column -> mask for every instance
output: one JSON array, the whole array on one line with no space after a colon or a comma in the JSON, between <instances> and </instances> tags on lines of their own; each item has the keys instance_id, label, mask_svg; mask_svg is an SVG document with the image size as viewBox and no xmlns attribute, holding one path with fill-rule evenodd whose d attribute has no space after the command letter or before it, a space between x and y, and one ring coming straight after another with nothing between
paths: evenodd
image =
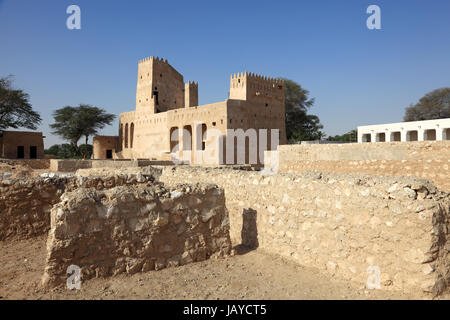
<instances>
[{"instance_id":1,"label":"column","mask_svg":"<svg viewBox=\"0 0 450 320\"><path fill-rule=\"evenodd\" d=\"M404 129L402 129L400 133L401 135L401 142L406 142L407 140L407 131Z\"/></svg>"}]
</instances>

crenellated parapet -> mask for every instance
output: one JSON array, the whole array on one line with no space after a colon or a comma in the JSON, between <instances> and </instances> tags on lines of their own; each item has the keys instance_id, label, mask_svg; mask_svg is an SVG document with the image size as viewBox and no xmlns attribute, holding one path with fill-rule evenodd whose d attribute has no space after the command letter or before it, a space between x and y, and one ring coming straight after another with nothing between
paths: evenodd
<instances>
[{"instance_id":1,"label":"crenellated parapet","mask_svg":"<svg viewBox=\"0 0 450 320\"><path fill-rule=\"evenodd\" d=\"M251 100L266 100L275 99L284 101L284 80L282 79L273 78L262 75L249 72L240 72L242 73L232 74L230 78L230 99Z\"/></svg>"},{"instance_id":2,"label":"crenellated parapet","mask_svg":"<svg viewBox=\"0 0 450 320\"><path fill-rule=\"evenodd\" d=\"M139 61L139 65L141 63L150 62L148 61L157 62L168 64L168 60L166 59L161 58L157 56L156 57L152 56L144 58Z\"/></svg>"}]
</instances>

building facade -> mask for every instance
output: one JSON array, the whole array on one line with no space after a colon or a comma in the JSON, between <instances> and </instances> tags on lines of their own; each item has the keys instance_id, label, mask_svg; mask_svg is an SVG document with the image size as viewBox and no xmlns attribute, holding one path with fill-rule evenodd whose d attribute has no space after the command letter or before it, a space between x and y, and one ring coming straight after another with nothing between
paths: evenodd
<instances>
[{"instance_id":1,"label":"building facade","mask_svg":"<svg viewBox=\"0 0 450 320\"><path fill-rule=\"evenodd\" d=\"M201 164L205 162L204 158L195 156L208 153L208 161L217 164L254 163L250 146L257 146L258 164L263 163L263 150L271 150L279 144L286 144L285 119L285 90L283 81L246 72L230 76L230 94L227 100L198 107L198 83L190 81L185 83L182 75L175 70L166 60L152 57L139 61L136 97L136 110L120 114L119 131L117 149L112 158L118 159L144 159L167 160L173 159L174 152L189 163ZM105 152L96 150L112 150L112 145L105 149L102 138L97 137L94 144L94 158L105 158ZM233 148L233 159L227 159L226 155ZM239 143L243 132L244 143ZM241 159L238 154L242 154L243 149L245 154Z\"/></svg>"},{"instance_id":2,"label":"building facade","mask_svg":"<svg viewBox=\"0 0 450 320\"><path fill-rule=\"evenodd\" d=\"M450 140L450 118L445 119L429 120L408 122L404 122L387 124L363 126L358 127L358 143L377 142L392 142L399 141L403 142L410 141L431 141L435 140L439 141L446 140Z\"/></svg>"},{"instance_id":3,"label":"building facade","mask_svg":"<svg viewBox=\"0 0 450 320\"><path fill-rule=\"evenodd\" d=\"M42 132L34 132L12 131L2 131L0 134L0 158L13 159L40 159L44 158L44 149L43 136Z\"/></svg>"}]
</instances>

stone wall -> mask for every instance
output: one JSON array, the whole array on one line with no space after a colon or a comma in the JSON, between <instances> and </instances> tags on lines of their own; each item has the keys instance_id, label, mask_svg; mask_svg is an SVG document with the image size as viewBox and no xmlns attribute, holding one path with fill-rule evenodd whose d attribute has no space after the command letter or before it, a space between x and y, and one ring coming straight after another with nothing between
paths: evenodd
<instances>
[{"instance_id":1,"label":"stone wall","mask_svg":"<svg viewBox=\"0 0 450 320\"><path fill-rule=\"evenodd\" d=\"M0 163L5 163L12 166L16 166L15 165L28 167L32 169L49 169L50 167L50 160L48 159L26 159L14 160L6 159L2 159L1 158Z\"/></svg>"},{"instance_id":2,"label":"stone wall","mask_svg":"<svg viewBox=\"0 0 450 320\"><path fill-rule=\"evenodd\" d=\"M413 161L420 160L440 160L447 161L450 157L450 141L426 141L424 142L387 142L360 144L355 143L345 144L327 144L305 145L280 145L278 150L279 152L280 165L284 161L288 162L297 161L333 161L378 160L409 160Z\"/></svg>"},{"instance_id":3,"label":"stone wall","mask_svg":"<svg viewBox=\"0 0 450 320\"><path fill-rule=\"evenodd\" d=\"M358 173L385 176L414 176L427 179L434 181L435 185L442 190L450 191L450 160L431 160L376 160L342 161L283 161L279 168L279 172L298 173L303 173L309 171L314 171L326 173L337 173L341 174L354 173Z\"/></svg>"},{"instance_id":4,"label":"stone wall","mask_svg":"<svg viewBox=\"0 0 450 320\"><path fill-rule=\"evenodd\" d=\"M61 202L51 210L51 229L49 234L47 263L43 280L44 285L52 287L67 282L67 268L71 265L79 266L82 271L82 279L107 276L125 272L130 274L141 271L158 270L167 267L176 266L207 259L212 256L223 256L230 253L231 245L229 234L229 221L226 209L223 190L211 185L181 185L167 189L160 185L118 187L100 191L93 189L78 189L64 194Z\"/></svg>"},{"instance_id":5,"label":"stone wall","mask_svg":"<svg viewBox=\"0 0 450 320\"><path fill-rule=\"evenodd\" d=\"M50 159L50 170L56 172L74 172L80 169L103 168L107 168L116 169L134 167L140 167L153 165L157 166L166 165L173 165L173 161L153 160L140 159L132 160L124 160L120 159L110 160L90 160L68 159Z\"/></svg>"},{"instance_id":6,"label":"stone wall","mask_svg":"<svg viewBox=\"0 0 450 320\"><path fill-rule=\"evenodd\" d=\"M310 171L315 171L327 173L354 173L373 174L387 176L414 176L433 180L436 186L450 192L450 141L428 141L426 142L404 142L357 144L315 145L284 145L279 147L279 152L266 152L266 160L265 167L275 166L274 157L278 155L278 172L299 173Z\"/></svg>"},{"instance_id":7,"label":"stone wall","mask_svg":"<svg viewBox=\"0 0 450 320\"><path fill-rule=\"evenodd\" d=\"M216 184L225 190L225 199L230 218L230 233L233 244L256 246L268 252L278 254L306 266L317 268L344 279L365 284L369 276L368 267L379 268L382 288L389 289L422 290L436 294L448 287L450 278L449 245L448 239L450 227L449 220L450 194L437 190L432 184L424 180L412 178L391 178L362 175L294 174L279 174L271 176L262 176L260 172L243 171L220 168L200 168L166 167L159 179L166 184L185 182L193 183L205 181Z\"/></svg>"},{"instance_id":8,"label":"stone wall","mask_svg":"<svg viewBox=\"0 0 450 320\"><path fill-rule=\"evenodd\" d=\"M127 185L131 185L153 181L154 177L149 174L129 174L115 175L108 177L76 177L72 175L65 174L59 175L52 173L46 173L36 178L15 178L15 179L0 177L0 241L12 238L26 238L44 234L50 230L50 211L53 205L59 202L61 196L64 192L80 188L94 188L100 190L117 186Z\"/></svg>"}]
</instances>

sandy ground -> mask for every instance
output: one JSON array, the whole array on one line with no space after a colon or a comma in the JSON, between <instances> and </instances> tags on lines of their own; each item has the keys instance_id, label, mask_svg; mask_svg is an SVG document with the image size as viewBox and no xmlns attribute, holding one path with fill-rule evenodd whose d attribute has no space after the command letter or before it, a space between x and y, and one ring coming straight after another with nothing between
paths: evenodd
<instances>
[{"instance_id":1,"label":"sandy ground","mask_svg":"<svg viewBox=\"0 0 450 320\"><path fill-rule=\"evenodd\" d=\"M81 290L69 290L65 288L58 288L52 291L46 291L40 288L40 280L45 264L46 236L27 240L0 242L0 299L198 299L231 299L235 300L256 299L422 299L415 293L403 294L405 293L377 290L367 290L360 286L334 279L313 269L303 267L257 250L249 251L238 250L237 255L226 258L195 263L175 268L171 268L132 275L122 275L105 279L93 279L82 283Z\"/></svg>"}]
</instances>

